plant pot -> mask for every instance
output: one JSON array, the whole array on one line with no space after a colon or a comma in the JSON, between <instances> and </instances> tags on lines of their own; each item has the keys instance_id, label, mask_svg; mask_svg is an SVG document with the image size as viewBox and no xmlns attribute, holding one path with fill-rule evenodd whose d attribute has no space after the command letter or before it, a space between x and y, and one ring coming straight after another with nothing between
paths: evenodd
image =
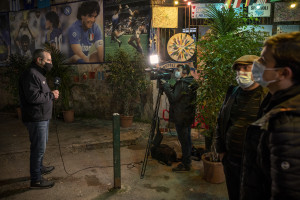
<instances>
[{"instance_id":1,"label":"plant pot","mask_svg":"<svg viewBox=\"0 0 300 200\"><path fill-rule=\"evenodd\" d=\"M210 154L206 153L202 155L201 158L203 162L204 170L204 174L203 178L208 182L213 183L222 183L225 181L225 177L222 163L220 162L213 162L209 161L209 155Z\"/></svg>"},{"instance_id":2,"label":"plant pot","mask_svg":"<svg viewBox=\"0 0 300 200\"><path fill-rule=\"evenodd\" d=\"M132 126L133 118L133 116L127 116L121 115L120 118L121 127L125 128L130 127Z\"/></svg>"},{"instance_id":3,"label":"plant pot","mask_svg":"<svg viewBox=\"0 0 300 200\"><path fill-rule=\"evenodd\" d=\"M74 120L74 110L69 110L67 111L63 111L63 113L64 121L70 123L68 122L73 122Z\"/></svg>"}]
</instances>

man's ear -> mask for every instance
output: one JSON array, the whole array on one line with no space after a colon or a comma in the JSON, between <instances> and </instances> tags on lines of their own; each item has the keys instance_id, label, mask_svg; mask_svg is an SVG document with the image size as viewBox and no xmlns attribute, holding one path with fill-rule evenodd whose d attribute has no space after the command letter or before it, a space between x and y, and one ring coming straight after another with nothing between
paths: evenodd
<instances>
[{"instance_id":1,"label":"man's ear","mask_svg":"<svg viewBox=\"0 0 300 200\"><path fill-rule=\"evenodd\" d=\"M292 79L293 75L293 74L292 70L288 67L284 67L283 72L282 70L282 75L287 79Z\"/></svg>"}]
</instances>

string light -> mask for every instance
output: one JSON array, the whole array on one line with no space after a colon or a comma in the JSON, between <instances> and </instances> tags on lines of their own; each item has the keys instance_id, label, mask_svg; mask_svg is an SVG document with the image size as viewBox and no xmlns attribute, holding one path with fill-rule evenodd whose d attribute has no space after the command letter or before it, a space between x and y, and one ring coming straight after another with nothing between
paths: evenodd
<instances>
[{"instance_id":1,"label":"string light","mask_svg":"<svg viewBox=\"0 0 300 200\"><path fill-rule=\"evenodd\" d=\"M180 3L178 1L174 1L174 4L177 5Z\"/></svg>"},{"instance_id":2,"label":"string light","mask_svg":"<svg viewBox=\"0 0 300 200\"><path fill-rule=\"evenodd\" d=\"M191 2L188 2L189 7L191 4Z\"/></svg>"}]
</instances>

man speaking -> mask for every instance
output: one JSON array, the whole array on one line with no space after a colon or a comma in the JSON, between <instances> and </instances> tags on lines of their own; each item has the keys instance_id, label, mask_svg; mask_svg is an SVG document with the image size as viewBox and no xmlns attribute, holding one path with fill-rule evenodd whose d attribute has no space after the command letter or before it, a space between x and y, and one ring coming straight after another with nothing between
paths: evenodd
<instances>
[{"instance_id":1,"label":"man speaking","mask_svg":"<svg viewBox=\"0 0 300 200\"><path fill-rule=\"evenodd\" d=\"M33 60L30 68L21 75L19 82L19 92L22 115L22 119L28 130L31 144L30 149L30 171L31 181L30 188L50 188L54 186L54 182L43 179L42 174L50 173L54 168L53 166L47 167L43 166L43 159L46 148L46 144L48 140L49 121L52 116L53 101L59 97L59 91L55 90L51 91L47 83L45 75L50 71L53 66L52 64L51 55L48 51L41 49L36 49L33 54Z\"/></svg>"}]
</instances>

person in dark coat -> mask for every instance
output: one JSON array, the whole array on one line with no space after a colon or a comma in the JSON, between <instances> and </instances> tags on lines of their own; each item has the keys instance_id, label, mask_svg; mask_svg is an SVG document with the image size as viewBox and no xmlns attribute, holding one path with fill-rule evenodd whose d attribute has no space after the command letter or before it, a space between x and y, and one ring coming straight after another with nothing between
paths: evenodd
<instances>
[{"instance_id":1,"label":"person in dark coat","mask_svg":"<svg viewBox=\"0 0 300 200\"><path fill-rule=\"evenodd\" d=\"M30 188L49 188L53 186L54 182L43 179L42 174L48 174L55 168L52 166L47 167L43 166L43 160L48 138L49 121L52 116L53 101L59 97L59 91L55 90L51 91L47 83L45 75L51 70L52 66L51 54L47 51L40 49L34 51L31 67L21 75L19 82L19 92L22 115L22 119L28 130L31 144L30 147L30 173L31 179Z\"/></svg>"},{"instance_id":2,"label":"person in dark coat","mask_svg":"<svg viewBox=\"0 0 300 200\"><path fill-rule=\"evenodd\" d=\"M261 118L256 121L246 134L252 135L251 147L245 148L241 190L241 199L265 199L275 199L273 200L286 199L293 200L300 199L300 191L299 187L300 177L300 99L300 32L291 32L293 33L278 34L269 38L265 41L261 56L253 65L252 73L255 81L261 85L268 88L270 92L265 99L261 108Z\"/></svg>"},{"instance_id":3,"label":"person in dark coat","mask_svg":"<svg viewBox=\"0 0 300 200\"><path fill-rule=\"evenodd\" d=\"M178 65L178 69L175 73L175 77L178 79L175 84L173 89L165 80L161 80L162 82L163 89L170 103L170 121L175 123L177 134L181 145L182 151L182 162L176 167L171 170L176 171L189 171L191 166L191 153L192 149L191 132L191 126L194 121L195 115L196 104L195 104L197 93L197 85L194 79L190 74L190 67L187 65Z\"/></svg>"},{"instance_id":4,"label":"person in dark coat","mask_svg":"<svg viewBox=\"0 0 300 200\"><path fill-rule=\"evenodd\" d=\"M253 61L260 57L253 55L244 55L235 61L232 67L236 74L236 79L239 86L230 86L220 112L217 123L216 134L216 149L220 156L224 169L226 179L228 194L230 200L239 200L240 182L240 177L243 149L245 140L245 136L248 126L257 119L256 117L258 113L260 105L266 93L260 85L253 81L252 73L251 73Z\"/></svg>"}]
</instances>

